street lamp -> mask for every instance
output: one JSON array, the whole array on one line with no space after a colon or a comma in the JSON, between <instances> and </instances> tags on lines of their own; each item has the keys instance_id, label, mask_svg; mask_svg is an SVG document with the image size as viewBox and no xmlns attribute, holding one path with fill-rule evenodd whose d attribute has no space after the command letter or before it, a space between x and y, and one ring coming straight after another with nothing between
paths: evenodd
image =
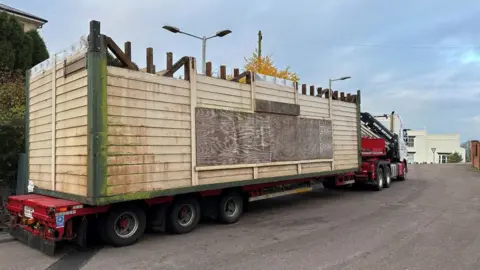
<instances>
[{"instance_id":1,"label":"street lamp","mask_svg":"<svg viewBox=\"0 0 480 270\"><path fill-rule=\"evenodd\" d=\"M231 33L232 33L232 31L227 29L216 32L216 34L212 36L208 37L205 36L201 37L181 31L179 28L173 26L165 25L162 28L173 33L179 33L184 34L188 36L194 37L194 38L202 40L202 72L205 76L206 70L206 41L209 39L216 37L223 37Z\"/></svg>"},{"instance_id":2,"label":"street lamp","mask_svg":"<svg viewBox=\"0 0 480 270\"><path fill-rule=\"evenodd\" d=\"M333 91L332 90L332 82L335 81L347 80L351 78L350 76L345 76L335 79L329 79L329 88L328 88L330 92L329 95L329 115L331 119L332 117L332 105L331 107Z\"/></svg>"}]
</instances>

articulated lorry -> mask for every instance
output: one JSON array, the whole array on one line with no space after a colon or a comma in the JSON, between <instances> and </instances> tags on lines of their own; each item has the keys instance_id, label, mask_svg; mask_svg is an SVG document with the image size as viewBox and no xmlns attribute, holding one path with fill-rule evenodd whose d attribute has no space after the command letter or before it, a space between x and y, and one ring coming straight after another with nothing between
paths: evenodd
<instances>
[{"instance_id":1,"label":"articulated lorry","mask_svg":"<svg viewBox=\"0 0 480 270\"><path fill-rule=\"evenodd\" d=\"M377 190L390 187L392 179L405 180L407 175L404 135L388 129L372 116L360 111L360 90L353 95L325 89L303 86L300 93L295 83L250 72L239 73L237 69L229 80L222 65L219 78L211 76L211 64L207 63L206 74L198 74L195 58L183 57L174 64L171 54L167 54L167 68L155 73L152 50L147 48L147 67L144 71L131 61L130 42L122 52L112 38L100 32L100 22L90 21L90 33L68 51L57 55L26 72L26 148L27 160L25 170L28 193L8 197L7 208L11 215L10 233L16 238L48 254L54 254L57 243L70 240L84 247L95 233L106 243L115 246L126 246L136 243L147 230L183 234L194 230L202 217L210 217L226 224L238 222L248 202L310 191L318 187L334 188L354 184L366 184ZM173 76L181 67L184 73L181 79Z\"/></svg>"}]
</instances>

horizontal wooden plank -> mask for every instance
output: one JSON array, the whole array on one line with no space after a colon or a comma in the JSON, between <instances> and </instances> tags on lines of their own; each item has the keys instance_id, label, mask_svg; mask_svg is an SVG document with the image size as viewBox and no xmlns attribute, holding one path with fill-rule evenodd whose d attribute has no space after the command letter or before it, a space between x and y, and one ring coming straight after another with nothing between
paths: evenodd
<instances>
[{"instance_id":1,"label":"horizontal wooden plank","mask_svg":"<svg viewBox=\"0 0 480 270\"><path fill-rule=\"evenodd\" d=\"M52 110L52 108L51 107L47 107L40 110L38 110L34 112L30 112L30 118L28 119L32 120L47 116L51 116Z\"/></svg>"},{"instance_id":2,"label":"horizontal wooden plank","mask_svg":"<svg viewBox=\"0 0 480 270\"><path fill-rule=\"evenodd\" d=\"M35 127L31 127L30 130L29 134L32 135L44 133L53 131L52 130L52 125L50 124L46 124L44 125L40 125Z\"/></svg>"},{"instance_id":3,"label":"horizontal wooden plank","mask_svg":"<svg viewBox=\"0 0 480 270\"><path fill-rule=\"evenodd\" d=\"M331 166L331 162L317 162L315 163L309 163L301 164L302 172L304 174L303 169L308 168L313 168L322 167L329 168L329 170Z\"/></svg>"},{"instance_id":4,"label":"horizontal wooden plank","mask_svg":"<svg viewBox=\"0 0 480 270\"><path fill-rule=\"evenodd\" d=\"M293 92L296 90L292 87L291 87L280 85L275 83L265 82L257 80L255 80L255 87L258 88L263 88L270 89L275 91L284 92Z\"/></svg>"},{"instance_id":5,"label":"horizontal wooden plank","mask_svg":"<svg viewBox=\"0 0 480 270\"><path fill-rule=\"evenodd\" d=\"M88 149L86 145L84 146L73 146L57 147L56 150L56 155L67 156L87 155Z\"/></svg>"},{"instance_id":6,"label":"horizontal wooden plank","mask_svg":"<svg viewBox=\"0 0 480 270\"><path fill-rule=\"evenodd\" d=\"M30 142L29 146L29 150L47 149L51 149L52 145L52 141L51 139L49 140L34 142Z\"/></svg>"},{"instance_id":7,"label":"horizontal wooden plank","mask_svg":"<svg viewBox=\"0 0 480 270\"><path fill-rule=\"evenodd\" d=\"M52 149L31 149L33 150L29 150L29 155L32 157L51 157L52 155Z\"/></svg>"},{"instance_id":8,"label":"horizontal wooden plank","mask_svg":"<svg viewBox=\"0 0 480 270\"><path fill-rule=\"evenodd\" d=\"M318 107L324 107L328 109L328 99L318 97L314 96L300 95L298 97L299 103L301 106ZM333 110L333 105L332 108Z\"/></svg>"},{"instance_id":9,"label":"horizontal wooden plank","mask_svg":"<svg viewBox=\"0 0 480 270\"><path fill-rule=\"evenodd\" d=\"M32 172L29 172L29 180L31 180L35 182L36 180L41 181L50 181L51 179L51 173Z\"/></svg>"},{"instance_id":10,"label":"horizontal wooden plank","mask_svg":"<svg viewBox=\"0 0 480 270\"><path fill-rule=\"evenodd\" d=\"M333 107L340 108L342 107L347 108L351 108L356 110L356 103L345 102L343 101L336 100L332 100Z\"/></svg>"},{"instance_id":11,"label":"horizontal wooden plank","mask_svg":"<svg viewBox=\"0 0 480 270\"><path fill-rule=\"evenodd\" d=\"M59 94L57 91L57 93L56 100L57 104L72 100L82 97L83 97L87 96L87 92L88 90L86 86L83 86L68 92Z\"/></svg>"},{"instance_id":12,"label":"horizontal wooden plank","mask_svg":"<svg viewBox=\"0 0 480 270\"><path fill-rule=\"evenodd\" d=\"M87 164L87 155L80 155L70 156L66 156L58 155L57 153L56 160L56 165L73 165L82 166Z\"/></svg>"},{"instance_id":13,"label":"horizontal wooden plank","mask_svg":"<svg viewBox=\"0 0 480 270\"><path fill-rule=\"evenodd\" d=\"M31 120L30 121L29 123L31 128L43 125L49 124L52 122L52 118L51 115L48 115L43 117Z\"/></svg>"},{"instance_id":14,"label":"horizontal wooden plank","mask_svg":"<svg viewBox=\"0 0 480 270\"><path fill-rule=\"evenodd\" d=\"M166 111L184 113L190 113L190 105L179 104L175 104L164 101L157 101L149 100L151 101L143 100L130 99L123 97L111 96L107 96L107 105L110 106L126 107L133 108L137 108L150 109L160 111Z\"/></svg>"},{"instance_id":15,"label":"horizontal wooden plank","mask_svg":"<svg viewBox=\"0 0 480 270\"><path fill-rule=\"evenodd\" d=\"M231 103L236 104L240 104L247 105L251 104L251 97L249 96L241 96L231 95L227 93L217 93L209 92L197 89L197 98L199 99L203 99L212 100Z\"/></svg>"},{"instance_id":16,"label":"horizontal wooden plank","mask_svg":"<svg viewBox=\"0 0 480 270\"><path fill-rule=\"evenodd\" d=\"M75 127L58 130L58 127L56 132L56 136L57 140L59 138L73 137L87 135L88 133L88 128L85 124L84 126L77 126Z\"/></svg>"},{"instance_id":17,"label":"horizontal wooden plank","mask_svg":"<svg viewBox=\"0 0 480 270\"><path fill-rule=\"evenodd\" d=\"M51 164L51 157L35 157L30 155L29 160L29 164L32 165L47 165ZM57 158L58 160L58 157Z\"/></svg>"},{"instance_id":18,"label":"horizontal wooden plank","mask_svg":"<svg viewBox=\"0 0 480 270\"><path fill-rule=\"evenodd\" d=\"M284 176L291 175L297 175L298 173L297 169L296 168L293 170L287 170L277 171L263 172L259 172L258 175L259 178L274 177Z\"/></svg>"},{"instance_id":19,"label":"horizontal wooden plank","mask_svg":"<svg viewBox=\"0 0 480 270\"><path fill-rule=\"evenodd\" d=\"M182 180L191 178L191 170L185 171L163 172L146 173L142 174L113 175L107 176L107 182L109 186L120 185L128 185L137 183L158 182L164 181L168 182L174 180Z\"/></svg>"},{"instance_id":20,"label":"horizontal wooden plank","mask_svg":"<svg viewBox=\"0 0 480 270\"><path fill-rule=\"evenodd\" d=\"M87 194L87 187L83 185L78 185L66 183L64 183L58 182L60 183L56 183L56 191L82 196L86 196Z\"/></svg>"},{"instance_id":21,"label":"horizontal wooden plank","mask_svg":"<svg viewBox=\"0 0 480 270\"><path fill-rule=\"evenodd\" d=\"M81 58L66 64L66 66L64 68L64 72L65 76L68 76L73 73L78 71L83 70L86 68L86 57L81 57Z\"/></svg>"},{"instance_id":22,"label":"horizontal wooden plank","mask_svg":"<svg viewBox=\"0 0 480 270\"><path fill-rule=\"evenodd\" d=\"M190 121L178 121L174 120L156 119L144 118L138 117L118 116L114 116L108 115L108 125L121 125L128 126L147 127L174 128L183 129L190 129Z\"/></svg>"},{"instance_id":23,"label":"horizontal wooden plank","mask_svg":"<svg viewBox=\"0 0 480 270\"><path fill-rule=\"evenodd\" d=\"M59 96L68 94L77 91L77 90L87 88L88 80L88 76L83 76L85 77L78 78L77 80L61 85L56 85L56 95Z\"/></svg>"},{"instance_id":24,"label":"horizontal wooden plank","mask_svg":"<svg viewBox=\"0 0 480 270\"><path fill-rule=\"evenodd\" d=\"M322 164L322 166L311 167L307 167L300 169L302 170L302 174L312 173L323 172L330 171L331 169L331 164L327 163L326 164Z\"/></svg>"},{"instance_id":25,"label":"horizontal wooden plank","mask_svg":"<svg viewBox=\"0 0 480 270\"><path fill-rule=\"evenodd\" d=\"M145 146L149 145L154 146L158 146L165 145L163 146L174 145L182 145L187 146L191 145L191 139L182 137L160 137L138 136L117 136L110 135L108 138L108 145L118 145Z\"/></svg>"},{"instance_id":26,"label":"horizontal wooden plank","mask_svg":"<svg viewBox=\"0 0 480 270\"><path fill-rule=\"evenodd\" d=\"M297 170L297 164L292 164L294 165L289 165L271 166L259 167L258 170L259 173L271 172L280 171L288 171Z\"/></svg>"},{"instance_id":27,"label":"horizontal wooden plank","mask_svg":"<svg viewBox=\"0 0 480 270\"><path fill-rule=\"evenodd\" d=\"M56 104L56 112L58 113L76 108L80 107L84 107L88 105L88 101L87 96L82 96L84 97L81 97L64 102Z\"/></svg>"},{"instance_id":28,"label":"horizontal wooden plank","mask_svg":"<svg viewBox=\"0 0 480 270\"><path fill-rule=\"evenodd\" d=\"M88 107L86 106L80 106L82 107L73 108L69 110L64 111L57 113L56 114L56 121L58 121L72 119L84 116L87 116L88 112Z\"/></svg>"},{"instance_id":29,"label":"horizontal wooden plank","mask_svg":"<svg viewBox=\"0 0 480 270\"><path fill-rule=\"evenodd\" d=\"M107 156L107 164L111 165L136 164L144 164L165 163L169 162L178 163L186 163L184 162L191 163L191 154L161 154L159 155L147 154L145 155L127 155Z\"/></svg>"},{"instance_id":30,"label":"horizontal wooden plank","mask_svg":"<svg viewBox=\"0 0 480 270\"><path fill-rule=\"evenodd\" d=\"M30 97L29 102L29 106L32 106L39 103L40 102L45 101L52 98L52 93L51 91L47 91L32 97Z\"/></svg>"},{"instance_id":31,"label":"horizontal wooden plank","mask_svg":"<svg viewBox=\"0 0 480 270\"><path fill-rule=\"evenodd\" d=\"M223 183L236 181L249 180L253 179L253 171L252 173L241 175L237 175L221 176L209 178L199 178L198 181L200 185L210 184Z\"/></svg>"},{"instance_id":32,"label":"horizontal wooden plank","mask_svg":"<svg viewBox=\"0 0 480 270\"><path fill-rule=\"evenodd\" d=\"M119 126L115 126L110 123L108 127L108 135L129 136L141 136L164 137L179 137L190 138L190 130L188 129L170 128L148 127Z\"/></svg>"},{"instance_id":33,"label":"horizontal wooden plank","mask_svg":"<svg viewBox=\"0 0 480 270\"><path fill-rule=\"evenodd\" d=\"M151 182L137 183L133 183L129 185L125 185L109 186L107 188L107 195L113 195L131 193L142 192L146 191L161 190L175 188L186 187L190 186L191 180L189 179L177 179L179 180L163 181Z\"/></svg>"},{"instance_id":34,"label":"horizontal wooden plank","mask_svg":"<svg viewBox=\"0 0 480 270\"><path fill-rule=\"evenodd\" d=\"M135 155L154 154L186 154L191 152L191 146L177 146L173 145L169 146L149 146L151 145L143 146L123 146L109 145L108 148L108 155L126 155L131 154Z\"/></svg>"},{"instance_id":35,"label":"horizontal wooden plank","mask_svg":"<svg viewBox=\"0 0 480 270\"><path fill-rule=\"evenodd\" d=\"M46 180L44 181L36 179L32 179L31 177L28 179L33 181L35 186L38 188L49 190L51 189L51 182L50 180L46 181Z\"/></svg>"},{"instance_id":36,"label":"horizontal wooden plank","mask_svg":"<svg viewBox=\"0 0 480 270\"><path fill-rule=\"evenodd\" d=\"M247 87L249 88L243 88L239 87L237 88L233 88L222 86L223 83L218 85L201 83L202 82L197 82L197 91L199 91L218 94L228 95L237 97L250 98L251 100L251 90L249 86Z\"/></svg>"},{"instance_id":37,"label":"horizontal wooden plank","mask_svg":"<svg viewBox=\"0 0 480 270\"><path fill-rule=\"evenodd\" d=\"M45 71L34 76L30 76L30 82L31 84L37 81L46 77L50 77L51 79L51 69L47 69L49 70L45 70Z\"/></svg>"},{"instance_id":38,"label":"horizontal wooden plank","mask_svg":"<svg viewBox=\"0 0 480 270\"><path fill-rule=\"evenodd\" d=\"M255 99L255 110L256 112L260 112L278 114L297 116L300 115L300 107L299 105L266 100Z\"/></svg>"},{"instance_id":39,"label":"horizontal wooden plank","mask_svg":"<svg viewBox=\"0 0 480 270\"><path fill-rule=\"evenodd\" d=\"M107 71L108 77L116 77L115 80L120 81L123 79L129 81L123 85L117 85L123 87L140 89L132 86L132 85L139 82L142 83L147 83L160 85L165 86L171 86L179 88L189 88L189 81L177 79L172 78L143 72L135 71L111 66L107 66ZM111 80L109 78L108 83L110 84Z\"/></svg>"},{"instance_id":40,"label":"horizontal wooden plank","mask_svg":"<svg viewBox=\"0 0 480 270\"><path fill-rule=\"evenodd\" d=\"M87 166L85 165L81 165L61 164L57 164L56 167L56 173L59 174L64 174L78 176L86 176L87 174ZM58 179L56 180L60 181L62 180Z\"/></svg>"},{"instance_id":41,"label":"horizontal wooden plank","mask_svg":"<svg viewBox=\"0 0 480 270\"><path fill-rule=\"evenodd\" d=\"M250 91L250 85L221 79L213 77L204 76L200 74L197 77L197 86L205 84L206 85L212 85L221 88L235 89L243 91Z\"/></svg>"},{"instance_id":42,"label":"horizontal wooden plank","mask_svg":"<svg viewBox=\"0 0 480 270\"><path fill-rule=\"evenodd\" d=\"M175 120L180 121L190 121L190 113L185 113L166 111L154 110L150 109L138 108L133 108L117 106L112 105L107 107L108 115L115 116L124 116L137 117L155 119Z\"/></svg>"},{"instance_id":43,"label":"horizontal wooden plank","mask_svg":"<svg viewBox=\"0 0 480 270\"><path fill-rule=\"evenodd\" d=\"M75 84L76 82L77 81L82 79L87 76L87 70L83 70L83 71L76 73L66 77L66 78L63 77L63 73L61 76L57 76L56 86L59 87L72 83Z\"/></svg>"},{"instance_id":44,"label":"horizontal wooden plank","mask_svg":"<svg viewBox=\"0 0 480 270\"><path fill-rule=\"evenodd\" d=\"M190 97L188 96L174 95L167 93L156 92L139 90L120 87L112 86L108 86L107 91L107 95L112 96L123 97L131 99L153 101L160 101L175 104L181 104L190 105Z\"/></svg>"},{"instance_id":45,"label":"horizontal wooden plank","mask_svg":"<svg viewBox=\"0 0 480 270\"><path fill-rule=\"evenodd\" d=\"M279 97L271 94L257 93L256 91L256 98L261 99L269 100L274 101L288 103L290 103L295 104L294 99L292 94L292 98Z\"/></svg>"},{"instance_id":46,"label":"horizontal wooden plank","mask_svg":"<svg viewBox=\"0 0 480 270\"><path fill-rule=\"evenodd\" d=\"M269 88L260 87L256 87L255 89L255 93L256 95L260 94L282 98L286 100L290 100L290 102L294 102L294 97L295 95L293 90L291 91L281 91ZM259 98L258 96L255 98Z\"/></svg>"},{"instance_id":47,"label":"horizontal wooden plank","mask_svg":"<svg viewBox=\"0 0 480 270\"><path fill-rule=\"evenodd\" d=\"M52 135L50 131L47 131L47 132L36 134L31 134L29 138L29 142L32 143L37 142L41 142L45 141L52 140Z\"/></svg>"},{"instance_id":48,"label":"horizontal wooden plank","mask_svg":"<svg viewBox=\"0 0 480 270\"><path fill-rule=\"evenodd\" d=\"M248 111L252 110L251 103L247 104L236 103L218 100L203 98L198 98L197 103L197 107L205 107L204 105L210 106L214 106L219 109L223 109L227 110L231 109L236 110L234 109L248 110Z\"/></svg>"},{"instance_id":49,"label":"horizontal wooden plank","mask_svg":"<svg viewBox=\"0 0 480 270\"><path fill-rule=\"evenodd\" d=\"M52 99L50 97L49 99L41 101L29 107L29 109L30 113L34 112L39 111L46 108L51 108L52 103Z\"/></svg>"},{"instance_id":50,"label":"horizontal wooden plank","mask_svg":"<svg viewBox=\"0 0 480 270\"><path fill-rule=\"evenodd\" d=\"M238 169L230 169L220 170L206 171L202 171L198 172L198 177L199 179L210 178L224 177L242 175L250 175L251 178L253 174L253 168L240 168Z\"/></svg>"},{"instance_id":51,"label":"horizontal wooden plank","mask_svg":"<svg viewBox=\"0 0 480 270\"><path fill-rule=\"evenodd\" d=\"M48 84L51 84L52 78L52 76L44 76L39 79L35 80L34 80L29 84L30 92L31 95L32 93L32 91L43 87L44 86Z\"/></svg>"},{"instance_id":52,"label":"horizontal wooden plank","mask_svg":"<svg viewBox=\"0 0 480 270\"><path fill-rule=\"evenodd\" d=\"M56 141L56 145L57 147L74 146L87 146L88 139L89 138L85 135L81 136L71 136L63 138L57 138Z\"/></svg>"},{"instance_id":53,"label":"horizontal wooden plank","mask_svg":"<svg viewBox=\"0 0 480 270\"><path fill-rule=\"evenodd\" d=\"M191 163L179 163L167 162L165 163L142 164L136 165L114 165L116 166L111 165L107 167L107 171L108 175L119 175L140 174L152 173L163 172L167 172L188 171L191 167Z\"/></svg>"},{"instance_id":54,"label":"horizontal wooden plank","mask_svg":"<svg viewBox=\"0 0 480 270\"><path fill-rule=\"evenodd\" d=\"M44 165L38 164L29 164L29 172L44 173L51 173L51 169L53 167L49 164L42 164Z\"/></svg>"},{"instance_id":55,"label":"horizontal wooden plank","mask_svg":"<svg viewBox=\"0 0 480 270\"><path fill-rule=\"evenodd\" d=\"M88 122L88 118L85 114L85 116L82 116L68 119L64 120L60 120L56 122L56 129L58 130L72 128L82 126L86 126Z\"/></svg>"}]
</instances>

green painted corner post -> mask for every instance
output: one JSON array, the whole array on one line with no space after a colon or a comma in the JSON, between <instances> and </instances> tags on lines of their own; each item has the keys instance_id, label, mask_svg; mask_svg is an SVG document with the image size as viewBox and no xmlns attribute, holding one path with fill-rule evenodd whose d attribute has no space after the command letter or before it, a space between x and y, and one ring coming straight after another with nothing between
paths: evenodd
<instances>
[{"instance_id":1,"label":"green painted corner post","mask_svg":"<svg viewBox=\"0 0 480 270\"><path fill-rule=\"evenodd\" d=\"M356 100L357 108L357 133L358 153L358 164L359 168L361 167L362 159L361 136L361 116L360 118L361 110L361 94L360 90L357 90Z\"/></svg>"},{"instance_id":2,"label":"green painted corner post","mask_svg":"<svg viewBox=\"0 0 480 270\"><path fill-rule=\"evenodd\" d=\"M107 173L106 169L107 157L107 112L106 101L107 95L106 91L107 71L107 60L105 38L100 31L100 22L96 21L91 21L88 41L87 62L88 86L88 149L87 174L87 197L92 198L97 198L106 195L106 187Z\"/></svg>"},{"instance_id":3,"label":"green painted corner post","mask_svg":"<svg viewBox=\"0 0 480 270\"><path fill-rule=\"evenodd\" d=\"M30 77L31 71L27 70L25 73L25 98L26 96L25 110L25 154L21 153L19 156L19 161L17 170L17 185L16 192L19 196L27 193L27 188L29 176L29 101L30 95L29 91L30 83Z\"/></svg>"}]
</instances>

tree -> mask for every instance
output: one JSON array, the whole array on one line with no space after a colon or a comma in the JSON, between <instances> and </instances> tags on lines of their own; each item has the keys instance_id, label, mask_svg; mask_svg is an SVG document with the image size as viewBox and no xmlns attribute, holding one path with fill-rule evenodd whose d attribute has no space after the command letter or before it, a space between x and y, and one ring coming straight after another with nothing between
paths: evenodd
<instances>
[{"instance_id":1,"label":"tree","mask_svg":"<svg viewBox=\"0 0 480 270\"><path fill-rule=\"evenodd\" d=\"M290 80L295 82L299 82L299 78L297 74L293 72L291 72L289 67L282 69L278 69L274 64L272 56L270 55L258 57L258 50L255 50L249 58L245 58L245 70L246 70L262 74L271 76Z\"/></svg>"},{"instance_id":2,"label":"tree","mask_svg":"<svg viewBox=\"0 0 480 270\"><path fill-rule=\"evenodd\" d=\"M461 147L465 149L466 153L465 160L467 162L471 162L471 141L467 141L463 143L462 142Z\"/></svg>"},{"instance_id":3,"label":"tree","mask_svg":"<svg viewBox=\"0 0 480 270\"><path fill-rule=\"evenodd\" d=\"M458 163L463 161L463 159L461 155L457 152L455 152L451 154L447 157L448 163Z\"/></svg>"}]
</instances>

